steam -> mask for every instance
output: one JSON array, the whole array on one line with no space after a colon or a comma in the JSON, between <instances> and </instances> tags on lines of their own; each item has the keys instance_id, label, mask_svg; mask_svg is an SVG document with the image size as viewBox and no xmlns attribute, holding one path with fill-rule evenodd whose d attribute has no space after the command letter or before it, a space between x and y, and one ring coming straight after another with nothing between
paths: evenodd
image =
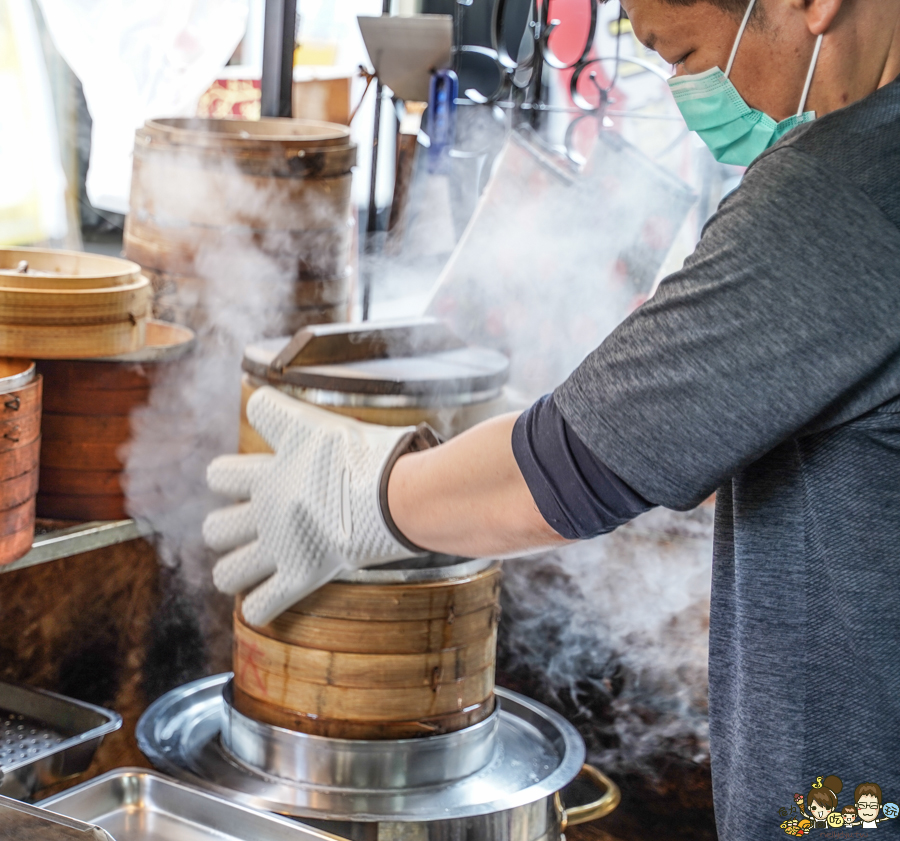
<instances>
[{"instance_id":1,"label":"steam","mask_svg":"<svg viewBox=\"0 0 900 841\"><path fill-rule=\"evenodd\" d=\"M283 335L294 304L293 294L298 254L290 232L266 231L263 251L258 234L246 227L235 226L197 249L194 274L202 282L164 288L162 316L188 325L198 334L195 349L189 356L158 371L148 405L134 412L125 475L129 513L150 527L161 562L176 571L178 584L187 594L206 644L207 670L225 671L231 668L230 599L215 592L211 580L211 569L215 559L202 542L201 527L206 514L228 502L206 489L206 466L218 455L237 452L239 424L241 363L245 346L266 336ZM228 205L252 213L254 208L271 207L278 198L274 188L249 188L236 170ZM191 202L223 206L223 196L198 194L203 182L196 179L179 187L194 191ZM146 201L146 206L162 205L169 184L158 183ZM193 171L190 157L184 160L186 175Z\"/></svg>"},{"instance_id":2,"label":"steam","mask_svg":"<svg viewBox=\"0 0 900 841\"><path fill-rule=\"evenodd\" d=\"M607 770L653 776L666 762L703 763L708 758L707 669L710 576L712 549L712 506L685 515L659 509L610 535L540 557L506 564L498 669L498 681L546 702L579 726L594 761ZM689 214L695 199L689 186L612 132L599 136L580 169L531 135L515 136L497 155L492 177L433 292L427 312L444 318L470 343L498 348L510 355L510 396L523 407L559 384L648 295L678 236L698 228ZM694 242L680 242L683 257Z\"/></svg>"},{"instance_id":3,"label":"steam","mask_svg":"<svg viewBox=\"0 0 900 841\"><path fill-rule=\"evenodd\" d=\"M435 174L421 166L413 195L433 197L412 210L407 243L400 259L379 261L375 300L378 316L415 314L431 299L430 312L445 317L464 339L505 350L511 357L515 397L523 405L556 386L646 294L690 208L686 187L621 145L600 147L585 180L514 143L498 160L508 176L481 203L436 292L428 290L474 208L481 172L466 163ZM499 668L499 681L555 706L581 729L593 759L610 771L652 770L663 757L702 763L707 758L706 669L712 511L705 507L684 516L659 509L606 537L540 557L506 563ZM284 314L292 304L294 265L283 256L297 253L295 240L269 232L264 251L257 236L237 227L201 249L195 263L204 284L165 297L171 315L197 329L197 351L161 375L147 405L133 416L134 437L127 463L129 511L152 527L162 561L173 568L192 597L208 646L208 670L230 669L230 600L213 593L210 572L214 559L204 547L200 529L205 514L224 503L206 490L205 469L215 456L237 450L241 359L247 343L285 332ZM256 191L227 199L237 207L266 207L272 196ZM501 151L497 136L477 139L488 162ZM209 194L194 201L221 202L223 197Z\"/></svg>"},{"instance_id":4,"label":"steam","mask_svg":"<svg viewBox=\"0 0 900 841\"><path fill-rule=\"evenodd\" d=\"M712 506L704 506L687 515L658 509L606 536L531 560L506 562L499 658L500 679L561 711L585 736L591 760L606 770L654 774L661 759L701 763L708 757L707 690L708 625L712 521Z\"/></svg>"}]
</instances>

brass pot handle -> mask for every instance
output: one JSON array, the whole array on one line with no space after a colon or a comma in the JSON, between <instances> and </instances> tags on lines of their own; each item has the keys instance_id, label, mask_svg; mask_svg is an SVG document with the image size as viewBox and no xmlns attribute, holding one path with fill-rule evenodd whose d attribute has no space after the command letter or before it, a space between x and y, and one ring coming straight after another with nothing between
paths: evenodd
<instances>
[{"instance_id":1,"label":"brass pot handle","mask_svg":"<svg viewBox=\"0 0 900 841\"><path fill-rule=\"evenodd\" d=\"M563 805L560 792L555 792L554 799L557 811L560 816L560 833L565 832L567 827L579 825L599 819L606 816L616 809L621 800L621 793L617 785L599 770L589 764L584 764L576 778L585 779L604 792L600 798L590 803L567 808Z\"/></svg>"}]
</instances>

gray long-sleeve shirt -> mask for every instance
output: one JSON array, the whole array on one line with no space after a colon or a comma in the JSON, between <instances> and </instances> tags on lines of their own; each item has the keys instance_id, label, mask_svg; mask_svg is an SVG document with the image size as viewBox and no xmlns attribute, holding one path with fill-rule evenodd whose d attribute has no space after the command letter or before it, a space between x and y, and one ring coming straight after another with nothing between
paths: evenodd
<instances>
[{"instance_id":1,"label":"gray long-sleeve shirt","mask_svg":"<svg viewBox=\"0 0 900 841\"><path fill-rule=\"evenodd\" d=\"M852 790L861 782L878 782L888 800L900 801L900 83L896 81L861 102L795 130L758 160L708 224L696 252L582 364L552 396L568 427L602 467L597 475L617 477L634 498L685 510L718 491L710 637L710 717L715 807L720 837L732 841L778 838L781 809L820 776L835 774L845 781L839 807L852 803ZM518 426L520 460L527 423Z\"/></svg>"}]
</instances>

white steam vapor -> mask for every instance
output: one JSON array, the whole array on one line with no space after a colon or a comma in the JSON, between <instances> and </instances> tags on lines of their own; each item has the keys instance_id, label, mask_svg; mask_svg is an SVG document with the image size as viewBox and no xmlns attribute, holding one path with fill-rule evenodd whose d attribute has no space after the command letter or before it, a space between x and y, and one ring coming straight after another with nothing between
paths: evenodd
<instances>
[{"instance_id":1,"label":"white steam vapor","mask_svg":"<svg viewBox=\"0 0 900 841\"><path fill-rule=\"evenodd\" d=\"M194 261L196 275L202 281L165 289L166 315L190 326L197 334L196 348L190 355L158 374L149 403L132 414L132 436L125 473L129 514L151 526L160 561L178 570L182 585L193 602L207 645L211 668L230 669L230 610L228 600L213 591L210 571L215 559L202 542L201 522L210 511L228 502L208 491L205 478L207 465L218 455L237 452L239 423L241 363L245 346L266 336L281 335L291 307L298 256L291 252L293 241L289 232L266 231L264 252L250 228L234 226L198 248ZM246 189L228 199L246 212L272 204L275 185L267 189ZM219 195L200 196L193 192L193 204L222 202ZM201 180L179 188L201 190ZM169 185L161 183L155 185L161 198ZM192 170L190 158L183 167L187 178ZM147 204L154 205L157 197L149 196Z\"/></svg>"},{"instance_id":2,"label":"white steam vapor","mask_svg":"<svg viewBox=\"0 0 900 841\"><path fill-rule=\"evenodd\" d=\"M504 615L501 624L501 663L506 677L566 714L585 735L591 757L604 769L649 771L662 755L699 763L707 758L707 668L710 567L712 548L712 506L704 506L686 515L657 508L609 535L534 559L505 563Z\"/></svg>"},{"instance_id":3,"label":"white steam vapor","mask_svg":"<svg viewBox=\"0 0 900 841\"><path fill-rule=\"evenodd\" d=\"M706 756L706 664L712 509L702 508L685 516L658 509L608 536L546 556L506 563L500 666L509 684L553 705L575 721L587 739L592 757L611 770L649 767L661 755L702 762ZM232 230L197 256L198 273L206 279L205 292L195 301L184 295L176 303L199 333L196 353L161 377L147 407L134 414L135 436L128 461L129 511L152 525L163 562L177 567L196 601L216 669L230 667L227 600L213 597L209 575L213 559L203 545L199 528L206 513L224 502L206 491L205 470L211 458L237 448L241 356L247 343L282 332L281 316L291 303L293 267L271 256L271 237L264 253L253 238ZM653 279L636 251L624 255L633 262L622 270L620 249L608 237L624 237L622 224L612 225L600 191L590 212L560 215L513 172L506 190L495 191L485 226L468 238L477 245L474 256L457 258L459 284L434 299L465 339L502 346L511 356L518 390L529 399L552 387L591 347L602 339ZM641 184L629 184L627 167L617 172L615 183L598 168L596 178L616 193L615 214L628 210L628 240L645 235L657 261L665 256L659 240L660 196L677 194L680 187L666 184L643 196ZM454 184L454 171L440 176L449 183L432 185L446 206L436 212L443 232L449 227L446 203L472 195L471 170L463 170L470 181ZM417 257L406 249L397 278L413 274ZM538 204L534 222L523 232L518 222L529 215L528 200ZM436 254L422 252L420 262L433 277ZM657 218L657 227L631 224L643 214ZM247 195L246 206L265 206L266 195ZM458 219L473 210L464 203L449 210ZM481 289L496 294L488 306L479 295ZM617 147L612 163L632 154ZM535 313L542 318L538 330L528 325ZM391 264L381 263L379 274L390 275ZM524 266L511 258L530 254ZM479 247L499 244L490 254ZM679 214L666 217L675 226Z\"/></svg>"}]
</instances>

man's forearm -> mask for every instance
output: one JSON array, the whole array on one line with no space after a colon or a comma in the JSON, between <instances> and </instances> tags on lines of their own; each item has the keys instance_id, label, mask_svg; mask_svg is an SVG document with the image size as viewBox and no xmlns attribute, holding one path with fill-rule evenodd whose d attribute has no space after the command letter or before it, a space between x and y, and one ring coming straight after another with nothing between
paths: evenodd
<instances>
[{"instance_id":1,"label":"man's forearm","mask_svg":"<svg viewBox=\"0 0 900 841\"><path fill-rule=\"evenodd\" d=\"M547 523L537 508L515 459L512 448L512 431L518 414L507 414L483 423L437 448L407 455L399 459L391 472L388 488L388 504L393 522L411 542L431 551L470 557L507 554L566 542Z\"/></svg>"}]
</instances>

